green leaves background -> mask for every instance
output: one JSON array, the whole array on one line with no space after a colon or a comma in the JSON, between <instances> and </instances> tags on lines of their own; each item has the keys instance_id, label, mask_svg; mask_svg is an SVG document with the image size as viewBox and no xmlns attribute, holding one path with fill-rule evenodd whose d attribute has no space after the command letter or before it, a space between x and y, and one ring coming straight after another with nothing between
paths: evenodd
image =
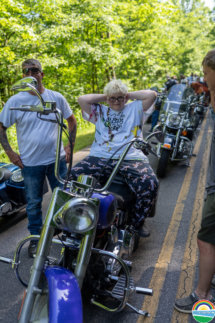
<instances>
[{"instance_id":1,"label":"green leaves background","mask_svg":"<svg viewBox=\"0 0 215 323\"><path fill-rule=\"evenodd\" d=\"M77 104L77 96L86 93L102 93L104 85L113 77L121 78L129 87L129 91L142 89L157 85L162 86L165 81L166 74L175 75L183 73L187 76L191 72L201 73L201 62L206 52L214 47L214 25L213 13L199 0L174 0L170 1L152 0L141 1L137 0L55 0L51 1L39 0L1 0L0 5L0 109L12 94L10 87L18 79L22 77L21 68L22 61L28 58L35 58L41 61L45 73L44 85L48 88L61 92L66 98L77 116L79 128L87 125L80 116L80 111ZM15 133L10 129L9 135Z\"/></svg>"}]
</instances>

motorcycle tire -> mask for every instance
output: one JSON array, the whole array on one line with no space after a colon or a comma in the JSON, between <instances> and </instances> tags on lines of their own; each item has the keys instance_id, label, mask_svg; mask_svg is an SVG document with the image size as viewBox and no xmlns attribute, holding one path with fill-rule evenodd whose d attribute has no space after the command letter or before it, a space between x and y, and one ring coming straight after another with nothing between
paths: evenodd
<instances>
[{"instance_id":1,"label":"motorcycle tire","mask_svg":"<svg viewBox=\"0 0 215 323\"><path fill-rule=\"evenodd\" d=\"M161 156L158 162L157 171L157 173L158 177L163 178L165 176L167 168L170 155L171 151L169 150L163 149L161 153Z\"/></svg>"},{"instance_id":2,"label":"motorcycle tire","mask_svg":"<svg viewBox=\"0 0 215 323\"><path fill-rule=\"evenodd\" d=\"M132 254L135 253L135 252L137 249L139 245L140 237L138 233L139 232L134 232L134 245Z\"/></svg>"},{"instance_id":3,"label":"motorcycle tire","mask_svg":"<svg viewBox=\"0 0 215 323\"><path fill-rule=\"evenodd\" d=\"M45 323L46 322L45 319L47 319L47 323L48 323L48 306L47 295L37 295L32 312L31 317L31 323L37 322L41 319L43 319Z\"/></svg>"}]
</instances>

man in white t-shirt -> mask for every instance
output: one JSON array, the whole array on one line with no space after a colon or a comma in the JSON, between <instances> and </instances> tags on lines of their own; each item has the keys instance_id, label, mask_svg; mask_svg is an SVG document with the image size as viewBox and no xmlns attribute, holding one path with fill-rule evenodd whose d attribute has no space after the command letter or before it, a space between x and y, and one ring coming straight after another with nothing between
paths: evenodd
<instances>
[{"instance_id":1,"label":"man in white t-shirt","mask_svg":"<svg viewBox=\"0 0 215 323\"><path fill-rule=\"evenodd\" d=\"M25 112L14 110L10 110L10 107L18 107L21 105L36 105L40 104L39 98L31 91L29 92L20 92L9 99L5 105L0 115L0 142L11 162L16 165L21 169L23 174L28 204L26 208L29 222L28 227L31 234L38 234L42 225L42 210L43 186L46 175L52 190L59 184L54 174L58 128L58 124L47 121L43 121L38 118L36 113ZM23 77L32 76L37 80L38 84L37 89L45 101L55 101L58 109L62 112L64 119L68 121L69 134L74 147L77 125L76 120L65 98L60 93L46 89L42 84L42 80L44 75L40 61L33 59L28 59L22 63ZM62 143L61 148L60 175L65 178L67 171L66 163L69 162L71 152L70 143L64 148ZM18 145L20 154L13 151L8 141L6 129L16 123ZM37 249L37 241L32 240L29 246L28 251L30 257L34 257ZM55 115L43 116L43 119L56 119Z\"/></svg>"},{"instance_id":2,"label":"man in white t-shirt","mask_svg":"<svg viewBox=\"0 0 215 323\"><path fill-rule=\"evenodd\" d=\"M153 104L157 96L156 92L149 90L145 90L133 92L128 92L126 85L119 80L113 80L107 84L104 90L104 94L90 94L81 96L77 101L83 110L83 117L96 125L95 138L91 148L89 156L79 163L71 171L71 179L76 180L78 175L83 174L87 174L92 175L98 178L100 172L106 161L111 157L111 159L101 176L101 182L105 182L108 178L114 167L125 148L118 149L123 145L129 142L134 138L142 136L142 125L153 110ZM150 166L147 158L141 151L136 149L132 146L125 158L118 172L122 175L130 188L136 195L136 199L132 220L133 225L141 237L148 237L150 234L148 229L145 225L145 218L150 215L152 208L155 203L158 191L158 181L153 171ZM99 102L107 102L108 106L97 103ZM126 104L128 100L133 100L133 102Z\"/></svg>"}]
</instances>

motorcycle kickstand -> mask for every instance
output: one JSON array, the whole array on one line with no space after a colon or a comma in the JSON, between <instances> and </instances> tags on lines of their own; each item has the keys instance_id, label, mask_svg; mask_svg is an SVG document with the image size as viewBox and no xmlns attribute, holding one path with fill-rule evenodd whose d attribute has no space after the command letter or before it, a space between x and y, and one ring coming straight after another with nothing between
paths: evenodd
<instances>
[{"instance_id":1,"label":"motorcycle kickstand","mask_svg":"<svg viewBox=\"0 0 215 323\"><path fill-rule=\"evenodd\" d=\"M141 315L150 317L150 314L146 311L139 310L132 306L131 304L127 303L125 304L134 310L134 311Z\"/></svg>"}]
</instances>

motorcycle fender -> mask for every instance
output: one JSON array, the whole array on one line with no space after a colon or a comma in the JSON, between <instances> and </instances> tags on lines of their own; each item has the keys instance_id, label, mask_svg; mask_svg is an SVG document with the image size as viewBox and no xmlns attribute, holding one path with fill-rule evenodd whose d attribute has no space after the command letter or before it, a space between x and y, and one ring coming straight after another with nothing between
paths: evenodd
<instances>
[{"instance_id":1,"label":"motorcycle fender","mask_svg":"<svg viewBox=\"0 0 215 323\"><path fill-rule=\"evenodd\" d=\"M49 295L49 323L83 323L83 315L81 294L77 280L75 276L72 272L67 269L61 267L55 266L47 266L44 274L46 278L48 283Z\"/></svg>"},{"instance_id":2,"label":"motorcycle fender","mask_svg":"<svg viewBox=\"0 0 215 323\"><path fill-rule=\"evenodd\" d=\"M170 135L166 134L164 138L164 141L161 147L165 149L172 150L173 150L174 146L173 148L175 141L175 136Z\"/></svg>"}]
</instances>

